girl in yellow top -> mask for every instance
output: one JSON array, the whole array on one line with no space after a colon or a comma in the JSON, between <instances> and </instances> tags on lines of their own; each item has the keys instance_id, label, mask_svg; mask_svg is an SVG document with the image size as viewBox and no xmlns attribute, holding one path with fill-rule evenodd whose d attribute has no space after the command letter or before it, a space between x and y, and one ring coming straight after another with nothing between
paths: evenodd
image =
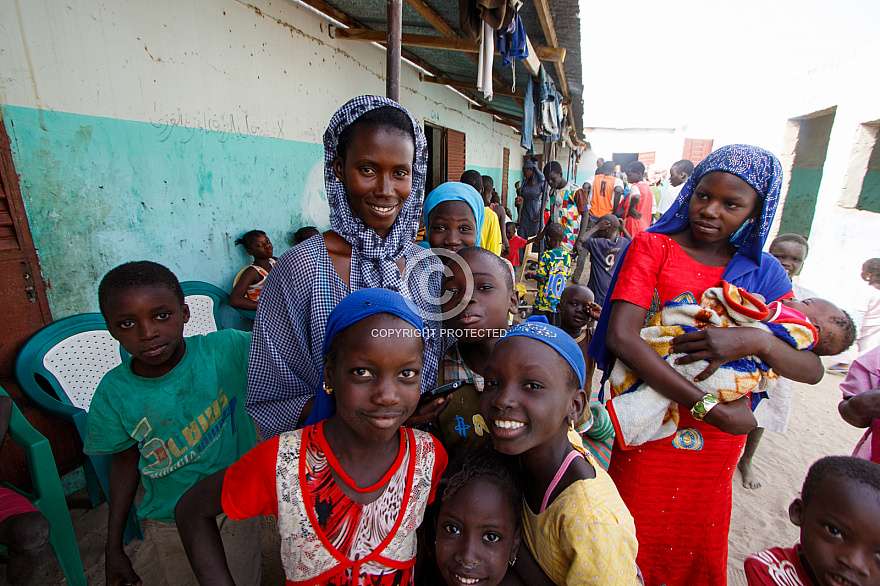
<instances>
[{"instance_id":1,"label":"girl in yellow top","mask_svg":"<svg viewBox=\"0 0 880 586\"><path fill-rule=\"evenodd\" d=\"M485 370L485 386L481 398L481 412L486 421L496 450L505 454L519 456L524 478L524 535L527 548L543 571L556 585L639 585L641 581L636 563L637 545L633 520L607 473L599 467L576 438L573 444L568 431L582 416L587 400L584 388L586 370L583 354L574 340L561 329L548 325L545 318L537 317L509 329L506 336L496 343ZM527 567L514 566L525 583L535 583Z\"/></svg>"}]
</instances>

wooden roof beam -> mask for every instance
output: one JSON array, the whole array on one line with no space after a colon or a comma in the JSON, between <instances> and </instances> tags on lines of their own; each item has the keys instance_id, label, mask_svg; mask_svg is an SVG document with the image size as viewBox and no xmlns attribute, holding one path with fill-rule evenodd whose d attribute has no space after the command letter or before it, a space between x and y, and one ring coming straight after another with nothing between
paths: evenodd
<instances>
[{"instance_id":1,"label":"wooden roof beam","mask_svg":"<svg viewBox=\"0 0 880 586\"><path fill-rule=\"evenodd\" d=\"M485 106L480 106L469 104L469 109L478 111L490 114L502 119L506 122L513 123L520 125L522 124L522 118L506 112L495 110Z\"/></svg>"},{"instance_id":2,"label":"wooden roof beam","mask_svg":"<svg viewBox=\"0 0 880 586\"><path fill-rule=\"evenodd\" d=\"M549 6L549 0L536 0L534 2L546 41L549 47L554 48L558 48L559 44L551 12ZM560 84L560 88L562 95L569 98L569 88L562 61L554 63Z\"/></svg>"},{"instance_id":3,"label":"wooden roof beam","mask_svg":"<svg viewBox=\"0 0 880 586\"><path fill-rule=\"evenodd\" d=\"M403 45L444 50L458 51L468 53L479 53L481 47L476 43L468 39L443 37L427 35L407 34L401 34L401 41ZM341 28L330 25L330 34L331 38L371 42L382 44L386 43L386 33L382 31L362 28ZM534 52L540 60L552 62L563 62L566 54L565 48L534 47Z\"/></svg>"},{"instance_id":4,"label":"wooden roof beam","mask_svg":"<svg viewBox=\"0 0 880 586\"><path fill-rule=\"evenodd\" d=\"M420 73L420 81L437 84L450 86L459 89L478 90L476 82L463 81L441 76L426 76ZM508 90L500 89L496 89L493 94L507 97L523 99L525 95L524 91L513 92Z\"/></svg>"},{"instance_id":5,"label":"wooden roof beam","mask_svg":"<svg viewBox=\"0 0 880 586\"><path fill-rule=\"evenodd\" d=\"M341 11L321 0L299 0L302 2L328 17L344 24L352 29L359 29L370 30L365 25ZM444 72L410 52L402 49L402 56L413 63L435 76L445 76ZM467 97L476 101L478 97L476 94L472 94Z\"/></svg>"},{"instance_id":6,"label":"wooden roof beam","mask_svg":"<svg viewBox=\"0 0 880 586\"><path fill-rule=\"evenodd\" d=\"M460 38L455 30L437 13L423 0L406 0L407 3L415 10L432 26L443 35L449 38ZM509 92L513 91L511 87L493 68L492 74L493 82L503 90ZM480 65L478 57L469 53L464 55L476 65ZM521 98L514 98L517 103L521 106L523 105Z\"/></svg>"}]
</instances>

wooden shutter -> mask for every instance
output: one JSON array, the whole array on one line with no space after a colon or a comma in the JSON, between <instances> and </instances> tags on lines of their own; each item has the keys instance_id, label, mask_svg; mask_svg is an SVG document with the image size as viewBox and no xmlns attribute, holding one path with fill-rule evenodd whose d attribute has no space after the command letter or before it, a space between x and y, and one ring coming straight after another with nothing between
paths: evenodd
<instances>
[{"instance_id":1,"label":"wooden shutter","mask_svg":"<svg viewBox=\"0 0 880 586\"><path fill-rule=\"evenodd\" d=\"M507 197L508 193L508 186L509 164L510 151L506 146L503 150L503 159L502 182L502 186L501 199L503 207L508 207Z\"/></svg>"},{"instance_id":2,"label":"wooden shutter","mask_svg":"<svg viewBox=\"0 0 880 586\"><path fill-rule=\"evenodd\" d=\"M447 166L446 181L458 181L466 169L466 138L465 133L457 131L451 129L447 129Z\"/></svg>"},{"instance_id":3,"label":"wooden shutter","mask_svg":"<svg viewBox=\"0 0 880 586\"><path fill-rule=\"evenodd\" d=\"M688 159L696 165L710 153L712 152L713 146L713 139L685 139L682 159Z\"/></svg>"},{"instance_id":4,"label":"wooden shutter","mask_svg":"<svg viewBox=\"0 0 880 586\"><path fill-rule=\"evenodd\" d=\"M656 156L656 152L646 152L642 153L639 153L638 157L638 161L641 162L647 166L651 165L655 163Z\"/></svg>"}]
</instances>

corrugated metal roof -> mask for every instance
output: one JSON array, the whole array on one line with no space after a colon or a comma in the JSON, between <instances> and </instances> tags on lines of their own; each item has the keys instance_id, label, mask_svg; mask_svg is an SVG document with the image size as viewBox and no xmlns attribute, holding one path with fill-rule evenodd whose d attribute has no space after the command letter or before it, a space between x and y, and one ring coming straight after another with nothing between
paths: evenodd
<instances>
[{"instance_id":1,"label":"corrugated metal roof","mask_svg":"<svg viewBox=\"0 0 880 586\"><path fill-rule=\"evenodd\" d=\"M566 49L564 69L569 88L575 127L579 136L583 137L583 87L581 61L581 29L578 0L548 0L557 35L559 46ZM408 46L404 49L441 71L444 76L462 81L475 82L477 78L477 66L463 52ZM327 4L351 17L371 29L386 30L386 2L381 0L324 0ZM443 35L404 0L402 21L404 33L437 36ZM519 13L533 46L548 46L533 2L527 0L520 9ZM459 20L458 2L454 0L424 0L459 36L464 37ZM524 90L528 74L521 62L516 61L514 67L502 67L500 55L495 57L494 70L511 86L515 76L517 90ZM486 102L478 92L464 92L479 102L496 110L522 117L522 107L512 98L496 95L491 102ZM544 67L560 89L558 76L552 63L544 62Z\"/></svg>"}]
</instances>

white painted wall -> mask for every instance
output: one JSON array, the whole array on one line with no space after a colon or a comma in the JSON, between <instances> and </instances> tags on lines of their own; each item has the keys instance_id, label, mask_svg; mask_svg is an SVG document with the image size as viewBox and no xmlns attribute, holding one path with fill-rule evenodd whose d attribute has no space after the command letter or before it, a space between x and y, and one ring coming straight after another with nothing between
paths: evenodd
<instances>
[{"instance_id":1,"label":"white painted wall","mask_svg":"<svg viewBox=\"0 0 880 586\"><path fill-rule=\"evenodd\" d=\"M0 11L0 103L184 127L203 127L321 144L324 128L335 110L350 98L365 93L384 94L385 51L377 45L329 38L327 19L304 6L288 0L191 0L185 3L172 0L113 0L72 0L62 3L45 0L3 0ZM401 101L417 118L467 132L467 164L501 168L503 146L510 148L512 160L522 153L516 133L487 114L467 109L468 101L447 87L418 82L418 70L405 62L401 74Z\"/></svg>"},{"instance_id":2,"label":"white painted wall","mask_svg":"<svg viewBox=\"0 0 880 586\"><path fill-rule=\"evenodd\" d=\"M846 308L856 309L866 286L860 278L861 266L868 258L880 257L880 214L841 207L839 203L847 182L847 174L862 124L880 119L880 40L860 50L806 75L790 95L787 117L804 116L833 106L837 107L810 237L810 252L802 273L801 284Z\"/></svg>"},{"instance_id":3,"label":"white painted wall","mask_svg":"<svg viewBox=\"0 0 880 586\"><path fill-rule=\"evenodd\" d=\"M584 138L591 144L591 149L582 158L578 174L587 177L594 174L596 160L600 157L610 161L613 153L625 153L656 152L655 167L668 169L670 165L681 158L685 136L680 129L645 128L584 128Z\"/></svg>"}]
</instances>

